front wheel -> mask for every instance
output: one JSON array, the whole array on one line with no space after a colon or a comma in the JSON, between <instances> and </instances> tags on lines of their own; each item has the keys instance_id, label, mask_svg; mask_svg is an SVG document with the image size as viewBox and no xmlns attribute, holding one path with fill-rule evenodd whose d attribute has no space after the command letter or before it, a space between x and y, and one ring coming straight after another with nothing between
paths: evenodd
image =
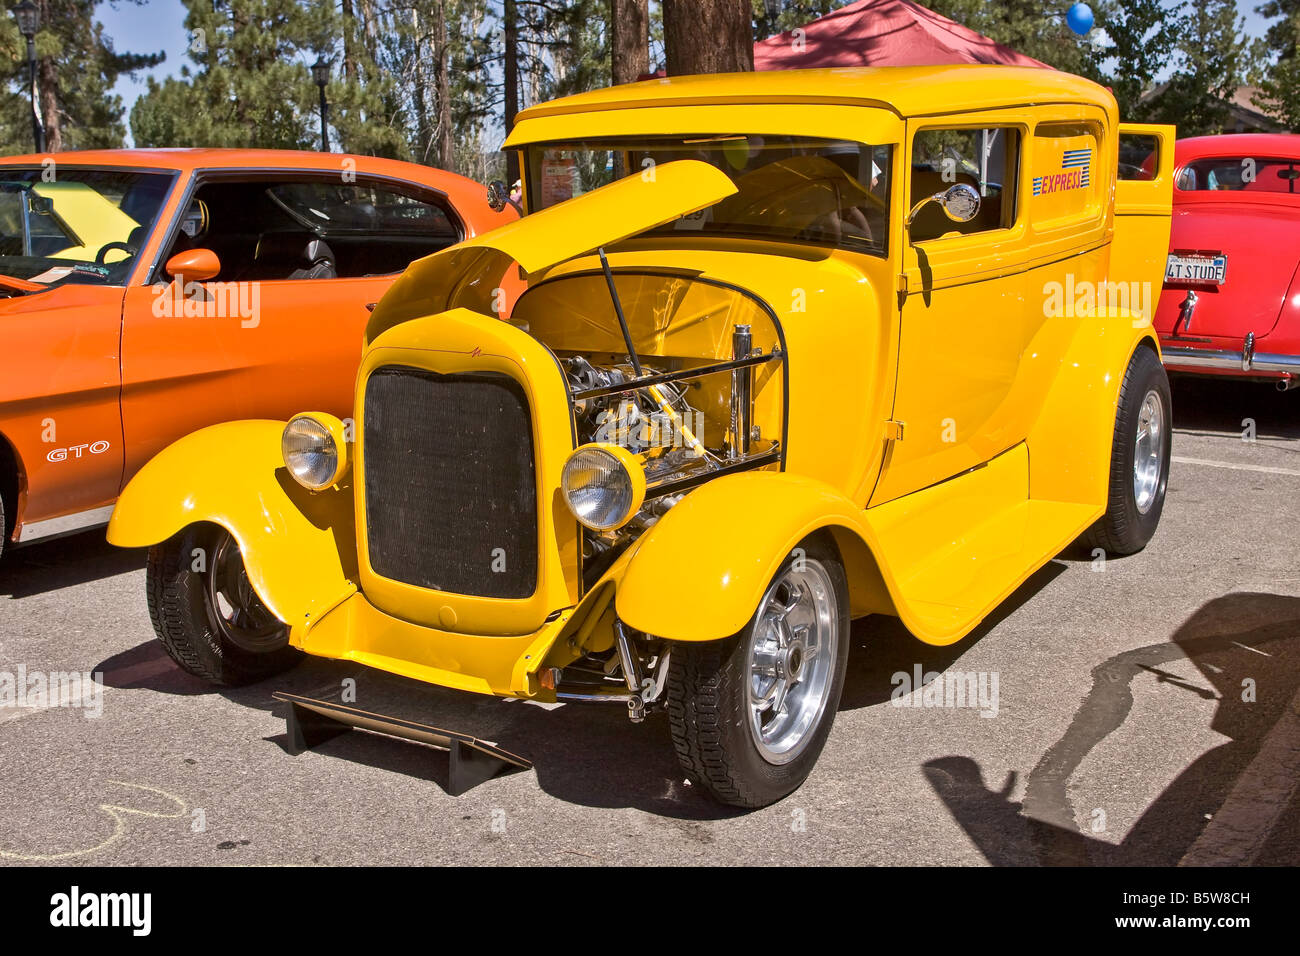
<instances>
[{"instance_id":1,"label":"front wheel","mask_svg":"<svg viewBox=\"0 0 1300 956\"><path fill-rule=\"evenodd\" d=\"M1087 545L1113 555L1127 555L1142 550L1153 535L1159 522L1166 494L1171 450L1172 401L1167 375L1161 362L1152 350L1140 346L1131 360L1120 388L1110 464L1107 511L1083 537Z\"/></svg>"},{"instance_id":2,"label":"front wheel","mask_svg":"<svg viewBox=\"0 0 1300 956\"><path fill-rule=\"evenodd\" d=\"M193 525L150 550L147 564L146 584L151 622L168 655L184 670L214 685L231 686L252 683L288 669L298 662L302 654L288 643L288 628L267 609L251 586L238 544L228 531L216 525Z\"/></svg>"},{"instance_id":3,"label":"front wheel","mask_svg":"<svg viewBox=\"0 0 1300 956\"><path fill-rule=\"evenodd\" d=\"M828 737L842 691L849 646L849 617L846 575L834 547L818 538L806 539L776 572L748 625L727 641L676 645L670 659L666 702L675 750L687 775L721 802L744 807L761 807L775 802L799 787L810 773Z\"/></svg>"}]
</instances>

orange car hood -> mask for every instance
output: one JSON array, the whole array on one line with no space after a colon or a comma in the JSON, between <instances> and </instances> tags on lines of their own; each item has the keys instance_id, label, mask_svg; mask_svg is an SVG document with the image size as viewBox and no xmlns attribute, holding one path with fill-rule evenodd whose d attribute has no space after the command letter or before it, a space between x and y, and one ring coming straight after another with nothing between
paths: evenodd
<instances>
[{"instance_id":1,"label":"orange car hood","mask_svg":"<svg viewBox=\"0 0 1300 956\"><path fill-rule=\"evenodd\" d=\"M643 232L709 206L738 192L731 180L717 168L695 159L662 164L540 211L411 263L374 310L366 331L367 344L384 330L408 320L463 306L490 315L503 274L516 261L526 273L535 273L564 261Z\"/></svg>"}]
</instances>

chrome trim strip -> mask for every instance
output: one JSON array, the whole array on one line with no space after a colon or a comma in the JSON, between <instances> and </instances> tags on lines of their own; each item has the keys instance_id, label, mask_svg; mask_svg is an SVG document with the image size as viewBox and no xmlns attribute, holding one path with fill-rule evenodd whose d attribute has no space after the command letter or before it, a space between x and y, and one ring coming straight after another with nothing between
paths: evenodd
<instances>
[{"instance_id":1,"label":"chrome trim strip","mask_svg":"<svg viewBox=\"0 0 1300 956\"><path fill-rule=\"evenodd\" d=\"M77 532L106 525L115 507L110 505L103 507L24 524L17 543L24 544L34 541Z\"/></svg>"},{"instance_id":2,"label":"chrome trim strip","mask_svg":"<svg viewBox=\"0 0 1300 956\"><path fill-rule=\"evenodd\" d=\"M1162 358L1167 365L1185 367L1230 369L1249 372L1286 372L1300 374L1300 355L1291 355L1245 351L1183 348L1179 347L1167 347L1162 344L1161 349Z\"/></svg>"}]
</instances>

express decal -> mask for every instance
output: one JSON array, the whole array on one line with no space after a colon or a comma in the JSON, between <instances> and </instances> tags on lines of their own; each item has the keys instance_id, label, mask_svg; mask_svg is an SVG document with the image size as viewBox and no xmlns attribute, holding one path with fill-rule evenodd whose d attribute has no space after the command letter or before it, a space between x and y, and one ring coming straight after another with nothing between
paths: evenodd
<instances>
[{"instance_id":1,"label":"express decal","mask_svg":"<svg viewBox=\"0 0 1300 956\"><path fill-rule=\"evenodd\" d=\"M1090 183L1090 168L1092 149L1064 150L1061 172L1043 176L1033 177L1032 190L1034 196L1088 187Z\"/></svg>"}]
</instances>

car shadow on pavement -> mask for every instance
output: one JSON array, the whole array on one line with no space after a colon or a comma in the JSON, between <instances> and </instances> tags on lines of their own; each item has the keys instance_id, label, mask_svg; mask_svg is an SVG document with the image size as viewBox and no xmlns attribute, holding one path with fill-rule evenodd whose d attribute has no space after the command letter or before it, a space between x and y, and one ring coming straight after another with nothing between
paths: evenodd
<instances>
[{"instance_id":1,"label":"car shadow on pavement","mask_svg":"<svg viewBox=\"0 0 1300 956\"><path fill-rule=\"evenodd\" d=\"M553 797L578 805L603 808L633 807L661 817L684 821L723 819L745 814L747 810L719 805L685 782L672 747L668 721L663 713L652 714L640 726L630 723L622 706L590 704L542 705L519 700L494 698L433 686L345 662L310 657L284 675L244 688L214 688L176 668L156 641L149 641L98 664L105 686L183 696L219 693L234 703L284 716L287 706L271 698L273 690L340 702L371 712L419 722L489 740L533 761L538 786ZM944 670L989 631L1066 569L1055 561L1033 575L966 639L950 647L934 647L915 640L895 618L875 616L855 622L841 710L871 706L889 700L892 674L921 662L924 670ZM314 753L399 774L448 789L448 754L424 745L355 730L317 746ZM288 739L283 731L265 739L288 752ZM708 833L687 828L687 832L708 840ZM345 701L340 699L349 680L354 682Z\"/></svg>"},{"instance_id":2,"label":"car shadow on pavement","mask_svg":"<svg viewBox=\"0 0 1300 956\"><path fill-rule=\"evenodd\" d=\"M910 633L898 618L876 615L854 621L851 637L852 644L839 711L854 710L888 702L898 685L891 679L898 673L912 674L915 666L920 665L923 674L941 673L949 668L1006 618L1017 611L1067 569L1068 565L1059 560L1054 560L1040 568L1009 596L969 634L953 644L937 646L924 643Z\"/></svg>"},{"instance_id":3,"label":"car shadow on pavement","mask_svg":"<svg viewBox=\"0 0 1300 956\"><path fill-rule=\"evenodd\" d=\"M985 769L969 757L953 755L929 761L921 769L934 790L985 857L994 865L1295 865L1300 862L1300 797L1295 780L1300 764L1300 598L1262 593L1234 593L1207 602L1177 630L1172 641L1121 653L1093 668L1093 683L1064 734L1029 772L1022 801L1011 800L1019 771L988 770L987 775L1004 781L988 785ZM1134 678L1148 675L1183 692L1218 702L1209 729L1230 739L1198 757L1152 802L1117 844L1087 833L1077 821L1099 818L1071 804L1071 777L1126 722L1134 708ZM1141 778L1142 767L1106 765L1108 787L1116 789ZM1182 679L1167 668L1186 659L1197 668L1199 679Z\"/></svg>"},{"instance_id":4,"label":"car shadow on pavement","mask_svg":"<svg viewBox=\"0 0 1300 956\"><path fill-rule=\"evenodd\" d=\"M1300 389L1281 393L1272 384L1236 379L1171 375L1173 425L1180 431L1196 434L1241 436L1248 420L1254 422L1256 438L1300 439Z\"/></svg>"},{"instance_id":5,"label":"car shadow on pavement","mask_svg":"<svg viewBox=\"0 0 1300 956\"><path fill-rule=\"evenodd\" d=\"M18 599L71 587L139 570L145 566L148 549L121 549L107 543L102 528L4 551L4 556L0 563L0 598L7 597Z\"/></svg>"}]
</instances>

